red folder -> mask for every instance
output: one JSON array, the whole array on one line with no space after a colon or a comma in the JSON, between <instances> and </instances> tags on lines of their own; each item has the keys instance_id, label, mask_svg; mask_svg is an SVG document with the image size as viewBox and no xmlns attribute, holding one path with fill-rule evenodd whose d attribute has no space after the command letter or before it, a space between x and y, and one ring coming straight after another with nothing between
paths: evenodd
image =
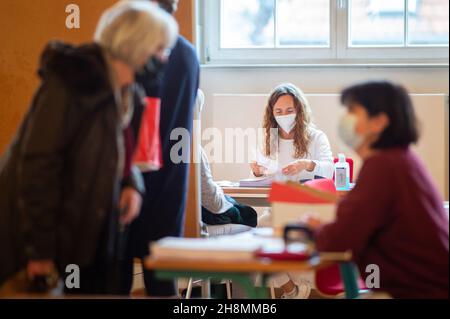
<instances>
[{"instance_id":1,"label":"red folder","mask_svg":"<svg viewBox=\"0 0 450 319\"><path fill-rule=\"evenodd\" d=\"M272 260L289 261L303 261L307 260L311 258L311 254L307 251L294 253L286 251L286 250L282 252L265 252L261 250L256 253L256 257L261 258L267 258Z\"/></svg>"},{"instance_id":2,"label":"red folder","mask_svg":"<svg viewBox=\"0 0 450 319\"><path fill-rule=\"evenodd\" d=\"M328 179L315 179L317 180L312 180L305 183L304 185L305 185L317 190L329 193L336 195L337 191L335 185L333 181Z\"/></svg>"},{"instance_id":3,"label":"red folder","mask_svg":"<svg viewBox=\"0 0 450 319\"><path fill-rule=\"evenodd\" d=\"M133 162L144 172L159 170L162 166L162 150L160 136L160 98L145 97L146 106L144 110L135 153Z\"/></svg>"},{"instance_id":4,"label":"red folder","mask_svg":"<svg viewBox=\"0 0 450 319\"><path fill-rule=\"evenodd\" d=\"M269 196L269 202L284 202L289 203L312 204L328 204L337 201L336 190L334 184L331 180L322 179L311 181L304 185L289 182L284 184L275 182L272 185Z\"/></svg>"}]
</instances>

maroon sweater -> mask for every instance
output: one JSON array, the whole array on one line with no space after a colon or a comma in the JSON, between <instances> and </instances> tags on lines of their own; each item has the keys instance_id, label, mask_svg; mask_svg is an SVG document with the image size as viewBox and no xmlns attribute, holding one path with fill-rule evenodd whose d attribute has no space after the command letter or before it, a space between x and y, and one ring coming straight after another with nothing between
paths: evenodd
<instances>
[{"instance_id":1,"label":"maroon sweater","mask_svg":"<svg viewBox=\"0 0 450 319\"><path fill-rule=\"evenodd\" d=\"M448 298L449 282L449 222L443 207L443 201L422 163L414 153L408 149L397 148L382 151L365 161L360 173L356 187L338 205L336 221L317 229L316 236L317 250L331 252L351 250L363 278L367 275L365 271L368 265L375 264L380 267L380 290L388 292L395 298Z\"/></svg>"}]
</instances>

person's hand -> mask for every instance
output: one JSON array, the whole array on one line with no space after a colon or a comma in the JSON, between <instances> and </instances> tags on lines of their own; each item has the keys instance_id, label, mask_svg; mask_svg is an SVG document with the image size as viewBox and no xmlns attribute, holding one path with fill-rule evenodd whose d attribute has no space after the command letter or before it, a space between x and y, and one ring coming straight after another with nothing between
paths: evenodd
<instances>
[{"instance_id":1,"label":"person's hand","mask_svg":"<svg viewBox=\"0 0 450 319\"><path fill-rule=\"evenodd\" d=\"M119 207L122 213L120 217L120 223L126 225L130 224L133 220L137 218L139 214L142 202L142 198L139 192L137 192L134 188L130 187L125 187L122 191L120 198Z\"/></svg>"},{"instance_id":2,"label":"person's hand","mask_svg":"<svg viewBox=\"0 0 450 319\"><path fill-rule=\"evenodd\" d=\"M309 160L301 159L303 160L298 160L288 165L284 168L282 169L282 173L287 176L294 176L300 173L305 170L310 172L314 170L316 164L313 161Z\"/></svg>"},{"instance_id":3,"label":"person's hand","mask_svg":"<svg viewBox=\"0 0 450 319\"><path fill-rule=\"evenodd\" d=\"M257 164L257 162L253 162L249 164L251 165L250 166L252 171L255 177L260 177L264 175L266 170L266 168L262 166Z\"/></svg>"},{"instance_id":4,"label":"person's hand","mask_svg":"<svg viewBox=\"0 0 450 319\"><path fill-rule=\"evenodd\" d=\"M315 214L305 214L300 220L300 222L309 228L313 231L315 231L324 224L322 220Z\"/></svg>"},{"instance_id":5,"label":"person's hand","mask_svg":"<svg viewBox=\"0 0 450 319\"><path fill-rule=\"evenodd\" d=\"M35 277L46 276L50 275L55 268L54 262L51 260L30 260L27 265L27 274L30 279L34 279Z\"/></svg>"}]
</instances>

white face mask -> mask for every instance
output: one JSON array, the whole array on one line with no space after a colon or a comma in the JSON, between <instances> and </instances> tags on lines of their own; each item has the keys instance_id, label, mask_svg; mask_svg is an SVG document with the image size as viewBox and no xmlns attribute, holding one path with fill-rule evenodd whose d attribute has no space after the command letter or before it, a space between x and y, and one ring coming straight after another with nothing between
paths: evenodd
<instances>
[{"instance_id":1,"label":"white face mask","mask_svg":"<svg viewBox=\"0 0 450 319\"><path fill-rule=\"evenodd\" d=\"M278 124L285 132L289 134L292 131L296 124L296 114L288 114L290 115L280 116L276 116L275 118Z\"/></svg>"},{"instance_id":2,"label":"white face mask","mask_svg":"<svg viewBox=\"0 0 450 319\"><path fill-rule=\"evenodd\" d=\"M351 113L347 113L342 117L340 121L338 130L339 136L344 143L348 146L355 150L360 147L363 141L364 141L364 137L356 133L357 117Z\"/></svg>"}]
</instances>

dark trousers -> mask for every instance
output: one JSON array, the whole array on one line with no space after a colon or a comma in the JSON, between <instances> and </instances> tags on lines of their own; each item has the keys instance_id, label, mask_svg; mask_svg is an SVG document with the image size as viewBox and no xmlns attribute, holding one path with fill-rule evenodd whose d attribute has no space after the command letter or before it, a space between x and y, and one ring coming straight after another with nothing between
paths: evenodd
<instances>
[{"instance_id":1,"label":"dark trousers","mask_svg":"<svg viewBox=\"0 0 450 319\"><path fill-rule=\"evenodd\" d=\"M107 273L105 269L107 265L95 264L90 266L80 268L80 287L78 288L68 289L65 285L64 292L65 294L74 295L91 295L104 296L112 294L109 286L109 282Z\"/></svg>"},{"instance_id":2,"label":"dark trousers","mask_svg":"<svg viewBox=\"0 0 450 319\"><path fill-rule=\"evenodd\" d=\"M143 273L145 289L148 296L157 297L172 297L177 295L174 280L165 280L157 279L154 271L144 270ZM128 295L132 288L133 279L134 275L134 262L133 257L125 266L123 275L124 273L122 284L122 295Z\"/></svg>"},{"instance_id":3,"label":"dark trousers","mask_svg":"<svg viewBox=\"0 0 450 319\"><path fill-rule=\"evenodd\" d=\"M123 257L117 256L119 255L113 256L108 251L108 242L117 241L118 235L115 231L115 225L106 223L106 224L101 233L94 257L91 263L80 267L79 277L80 287L69 289L64 285L64 294L85 295L96 295L100 296L113 295L121 295L121 273L123 266ZM65 265L58 265L59 270L63 277L64 283L66 282L66 278L72 274L65 274ZM117 254L118 245L114 245L116 252L114 252ZM113 219L114 215L110 218Z\"/></svg>"}]
</instances>

